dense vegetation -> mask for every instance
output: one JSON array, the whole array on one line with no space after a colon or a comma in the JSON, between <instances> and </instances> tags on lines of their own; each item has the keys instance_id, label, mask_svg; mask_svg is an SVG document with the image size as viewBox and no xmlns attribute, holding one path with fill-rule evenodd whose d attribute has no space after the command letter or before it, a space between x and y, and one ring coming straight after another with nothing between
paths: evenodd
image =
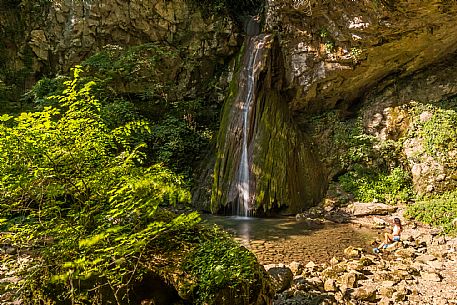
<instances>
[{"instance_id":1,"label":"dense vegetation","mask_svg":"<svg viewBox=\"0 0 457 305\"><path fill-rule=\"evenodd\" d=\"M406 212L405 216L416 219L422 222L443 228L444 232L454 235L457 234L456 222L457 216L457 191L447 193L418 199L415 204L410 206Z\"/></svg>"},{"instance_id":2,"label":"dense vegetation","mask_svg":"<svg viewBox=\"0 0 457 305\"><path fill-rule=\"evenodd\" d=\"M408 201L412 197L411 179L407 165L402 163L401 148L401 143L390 140L384 142L365 132L361 119L340 120L338 112L332 111L313 118L309 124L313 126L315 134L322 134L327 130L331 131L330 137L324 139L326 143L320 143L323 147L328 149L327 155L322 158L338 170L334 175L334 180L340 184L346 192L352 194L355 200L366 202L377 201L392 204Z\"/></svg>"},{"instance_id":3,"label":"dense vegetation","mask_svg":"<svg viewBox=\"0 0 457 305\"><path fill-rule=\"evenodd\" d=\"M22 114L16 117L2 115L0 151L2 179L1 184L1 202L3 230L2 240L20 251L29 250L33 255L29 262L18 272L22 279L18 284L18 293L31 300L47 299L46 291L55 283L63 283L60 298L75 300L79 298L73 285L73 279L87 279L94 274L105 279L112 289L115 297L120 298L117 293L136 273L134 268L145 246L159 233L196 218L191 216L178 219L170 223L155 221L155 215L160 204L189 200L189 195L179 177L159 165L142 168L144 144L137 142L138 135L149 133L149 126L143 121L132 121L110 129L102 113L102 105L92 97L90 91L94 83L80 84L79 79L80 69L76 68L73 80L65 82L66 87L61 96L53 96L59 107L47 106L42 111Z\"/></svg>"},{"instance_id":4,"label":"dense vegetation","mask_svg":"<svg viewBox=\"0 0 457 305\"><path fill-rule=\"evenodd\" d=\"M367 130L366 124L361 117L342 119L336 110L311 118L307 124L312 127L319 138L315 138L326 153L322 158L335 169L333 183L337 183L356 200L364 202L376 201L391 204L408 204L406 216L423 222L442 227L446 233L456 234L457 205L455 197L457 166L455 155L457 151L457 136L455 132L457 125L457 99L453 98L434 103L424 103L412 102L390 109L390 116L393 121L402 115L401 125L396 126L392 123L384 130L386 138L382 138ZM415 164L420 164L429 170L430 176L429 181L415 181L421 186L413 188L411 168ZM329 134L328 138L322 139L321 134ZM408 149L411 151L407 157L404 150Z\"/></svg>"},{"instance_id":5,"label":"dense vegetation","mask_svg":"<svg viewBox=\"0 0 457 305\"><path fill-rule=\"evenodd\" d=\"M457 98L452 98L441 101L435 104L423 104L413 103L410 112L416 119L407 137L417 137L422 140L423 150L422 154L417 154L416 159L432 159L443 167L441 176L446 179L443 187L435 190L434 194L420 194L416 199L416 203L408 207L406 216L417 219L423 222L443 228L444 232L457 235L457 193L456 189L457 179Z\"/></svg>"},{"instance_id":6,"label":"dense vegetation","mask_svg":"<svg viewBox=\"0 0 457 305\"><path fill-rule=\"evenodd\" d=\"M1 232L1 241L26 258L21 260L11 257L7 265L21 279L8 289L16 292L16 297L32 304L53 303L58 300L73 303L100 303L103 296L118 304L125 304L133 299L132 288L144 275L155 271L155 256L171 245L178 249L188 242L186 265L190 277L202 280L203 286L190 288L190 294L195 293L199 303L207 302L217 292L216 288L226 285L236 286L244 281L253 282L255 259L250 253L240 252L240 247L221 232L196 227L201 218L195 213L176 215L166 211L167 206L190 201L190 193L182 178L159 163L147 158L145 140L154 131L146 120L113 117L113 105L102 103L91 94L97 83L81 81L82 70L76 66L73 78L64 81L61 94L48 96L40 102L41 110L13 116L5 114L0 117L0 170L2 177L0 184ZM214 262L211 257L221 259L218 264L227 271L223 276L210 272Z\"/></svg>"}]
</instances>

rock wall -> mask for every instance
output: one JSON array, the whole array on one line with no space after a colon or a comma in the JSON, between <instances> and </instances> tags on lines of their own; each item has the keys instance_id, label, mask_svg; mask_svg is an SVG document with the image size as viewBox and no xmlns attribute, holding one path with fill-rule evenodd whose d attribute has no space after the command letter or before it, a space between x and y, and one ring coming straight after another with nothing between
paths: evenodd
<instances>
[{"instance_id":1,"label":"rock wall","mask_svg":"<svg viewBox=\"0 0 457 305\"><path fill-rule=\"evenodd\" d=\"M296 114L335 108L346 109L364 95L367 90L390 77L390 81L406 76L417 70L440 60L457 49L457 3L449 1L441 1L425 2L418 0L404 2L392 1L374 1L370 0L356 1L288 0L270 0L268 4L266 23L270 31L279 32L281 47L283 52L288 83L286 87L295 95L289 106Z\"/></svg>"},{"instance_id":2,"label":"rock wall","mask_svg":"<svg viewBox=\"0 0 457 305\"><path fill-rule=\"evenodd\" d=\"M0 21L0 51L10 63L0 64L0 80L7 82L5 70L17 71L27 65L27 80L19 94L29 87L43 75L53 75L57 73L67 73L70 68L105 47L111 45L125 47L154 42L158 42L176 48L181 52L188 54L198 62L200 67L212 77L216 65L222 63L239 49L240 42L238 34L238 27L229 16L204 14L201 6L185 0L134 0L128 1L106 0L43 0L39 3L24 1L27 5L17 3L13 5L3 4L0 10L2 21ZM179 63L181 69L186 69L185 63ZM190 85L195 80L189 79ZM17 34L12 35L13 29Z\"/></svg>"},{"instance_id":3,"label":"rock wall","mask_svg":"<svg viewBox=\"0 0 457 305\"><path fill-rule=\"evenodd\" d=\"M457 185L457 164L455 160L457 153L457 140L453 132L457 123L455 116L446 117L441 114L447 111L456 109L455 97L457 93L456 75L457 62L455 54L442 61L416 72L407 79L399 80L394 84L374 89L364 100L365 106L360 114L367 133L376 137L381 141L402 141L402 153L411 173L414 190L420 194L440 193L454 190ZM433 139L434 147L427 147L427 142ZM431 130L426 130L427 125L434 125Z\"/></svg>"},{"instance_id":4,"label":"rock wall","mask_svg":"<svg viewBox=\"0 0 457 305\"><path fill-rule=\"evenodd\" d=\"M270 31L279 33L280 48L284 58L286 81L282 89L291 96L289 103L295 122L299 123L302 131L312 134L316 128L309 119L310 114L338 109L341 122L348 118L357 118L362 121L365 134L376 137L382 143L401 140L402 149L390 164L401 164L411 172L415 192L423 194L452 190L455 186L455 162L451 160L457 150L451 140L447 152L440 152L441 157L426 151L424 141L419 135L421 126L427 123L425 108L421 108L424 113L421 119L415 112L418 108L409 103L414 100L422 106L455 96L456 85L453 70L457 48L456 3L448 1L425 2L417 0L404 2L386 1L370 1L275 0L267 1L266 28ZM345 152L341 150L341 144L333 142L335 131L331 125L312 135L329 179L334 179L346 170L340 159ZM434 112L430 112L428 117L434 119Z\"/></svg>"}]
</instances>

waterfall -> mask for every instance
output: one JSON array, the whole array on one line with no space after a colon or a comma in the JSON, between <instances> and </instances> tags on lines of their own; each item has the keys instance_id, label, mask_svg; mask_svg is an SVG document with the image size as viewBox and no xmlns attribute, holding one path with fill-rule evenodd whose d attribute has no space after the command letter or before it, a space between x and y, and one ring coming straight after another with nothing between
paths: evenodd
<instances>
[{"instance_id":1,"label":"waterfall","mask_svg":"<svg viewBox=\"0 0 457 305\"><path fill-rule=\"evenodd\" d=\"M245 82L245 90L240 90L239 98L241 105L242 140L241 153L236 188L238 192L238 198L237 203L234 207L234 214L242 216L249 216L251 209L250 207L254 198L251 192L250 187L251 183L250 178L251 178L248 146L249 142L249 134L251 122L251 114L255 98L256 77L262 60L262 52L265 42L265 35L248 36L245 58L246 65L243 71L245 77L240 78L241 82ZM242 83L239 84L240 89L244 87Z\"/></svg>"},{"instance_id":2,"label":"waterfall","mask_svg":"<svg viewBox=\"0 0 457 305\"><path fill-rule=\"evenodd\" d=\"M241 216L254 216L271 215L276 213L295 214L314 205L321 200L326 190L326 175L308 137L297 125L289 108L289 96L283 62L278 42L272 34L259 34L259 23L254 20L247 22L245 29L247 36L245 40L243 57L237 62L238 71L232 82L224 107L217 140L210 208L212 213L220 213Z\"/></svg>"}]
</instances>

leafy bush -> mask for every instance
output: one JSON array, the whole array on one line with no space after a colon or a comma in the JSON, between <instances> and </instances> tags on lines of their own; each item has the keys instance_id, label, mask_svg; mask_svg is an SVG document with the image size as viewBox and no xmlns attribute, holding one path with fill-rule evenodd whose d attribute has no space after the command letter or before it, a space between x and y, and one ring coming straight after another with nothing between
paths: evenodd
<instances>
[{"instance_id":1,"label":"leafy bush","mask_svg":"<svg viewBox=\"0 0 457 305\"><path fill-rule=\"evenodd\" d=\"M402 138L398 141L388 140L381 141L376 137L365 132L361 118L342 121L338 116L337 112L329 112L314 118L310 122L319 138L315 141L324 142L321 146L327 149L323 157L327 162L334 163L330 166L340 169L340 174L335 176L345 191L353 194L356 200L369 202L375 200L386 202L392 204L406 201L412 196L411 179L409 172L405 170L402 162L404 158L401 153L402 145ZM329 134L329 137L322 137L321 134Z\"/></svg>"},{"instance_id":2,"label":"leafy bush","mask_svg":"<svg viewBox=\"0 0 457 305\"><path fill-rule=\"evenodd\" d=\"M415 105L412 112L418 118L423 113L429 113L430 117L426 119L417 119L411 131L410 135L420 137L423 141L425 150L430 156L434 157L440 162L457 171L457 162L454 156L449 153L452 152L457 152L457 99L452 99L450 100L442 101L436 105L426 104L428 105Z\"/></svg>"},{"instance_id":3,"label":"leafy bush","mask_svg":"<svg viewBox=\"0 0 457 305\"><path fill-rule=\"evenodd\" d=\"M360 167L356 167L356 169L345 174L339 177L339 181L343 188L354 195L357 200L368 202L375 200L385 202L389 204L394 204L398 202L405 202L412 197L411 184L411 178L407 172L400 168L395 168L389 173L374 173Z\"/></svg>"},{"instance_id":4,"label":"leafy bush","mask_svg":"<svg viewBox=\"0 0 457 305\"><path fill-rule=\"evenodd\" d=\"M41 112L23 113L16 117L6 115L0 116L0 202L2 233L0 241L30 255L30 259L25 262L15 261L10 263L20 280L14 288L18 298L22 298L26 304L52 303L57 300L75 303L92 302L100 295L102 290L108 290L118 305L128 302L130 286L133 278L139 278L144 273L143 252L161 235L193 226L200 221L198 215L193 213L176 217L164 216L161 206L190 201L190 195L182 179L160 165L142 168L144 144L138 144L138 139L148 134L150 130L145 121L131 121L119 126L109 126L103 118L101 104L91 94L92 82L85 84L79 82L80 68L75 68L74 79L66 82L63 94L52 97L59 102L59 107L47 106Z\"/></svg>"},{"instance_id":5,"label":"leafy bush","mask_svg":"<svg viewBox=\"0 0 457 305\"><path fill-rule=\"evenodd\" d=\"M405 216L411 219L415 219L428 224L442 227L445 233L449 233L455 235L457 234L457 228L455 222L457 218L457 191L455 191L436 196L423 198L414 204L409 206L405 214Z\"/></svg>"},{"instance_id":6,"label":"leafy bush","mask_svg":"<svg viewBox=\"0 0 457 305\"><path fill-rule=\"evenodd\" d=\"M57 77L51 78L44 77L37 82L29 91L24 94L23 99L27 101L32 102L37 106L37 109L41 110L47 106L58 106L59 104L58 100L49 97L59 94L65 90L65 82L69 80L69 78L64 76L55 76Z\"/></svg>"},{"instance_id":7,"label":"leafy bush","mask_svg":"<svg viewBox=\"0 0 457 305\"><path fill-rule=\"evenodd\" d=\"M231 239L229 235L223 232L215 225L212 234L212 238L200 244L188 257L184 265L184 269L197 279L199 284L196 293L197 304L205 304L205 301L213 299L215 294L225 287L235 288L239 291L238 296L243 290L243 285L254 283L257 265L255 256L250 252Z\"/></svg>"}]
</instances>

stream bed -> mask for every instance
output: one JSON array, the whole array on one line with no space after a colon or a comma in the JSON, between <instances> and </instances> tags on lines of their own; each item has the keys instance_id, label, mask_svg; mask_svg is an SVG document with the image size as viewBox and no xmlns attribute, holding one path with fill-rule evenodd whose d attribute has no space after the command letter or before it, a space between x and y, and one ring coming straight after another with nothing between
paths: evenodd
<instances>
[{"instance_id":1,"label":"stream bed","mask_svg":"<svg viewBox=\"0 0 457 305\"><path fill-rule=\"evenodd\" d=\"M344 249L350 246L361 248L370 252L372 247L370 243L378 236L376 232L356 224L347 223L343 224L328 222L297 220L293 217L275 218L254 218L234 216L212 216L206 215L202 217L208 222L221 226L255 254L261 264L283 263L288 264L294 261L306 264L310 261L317 263L327 262L333 257L342 257Z\"/></svg>"}]
</instances>

